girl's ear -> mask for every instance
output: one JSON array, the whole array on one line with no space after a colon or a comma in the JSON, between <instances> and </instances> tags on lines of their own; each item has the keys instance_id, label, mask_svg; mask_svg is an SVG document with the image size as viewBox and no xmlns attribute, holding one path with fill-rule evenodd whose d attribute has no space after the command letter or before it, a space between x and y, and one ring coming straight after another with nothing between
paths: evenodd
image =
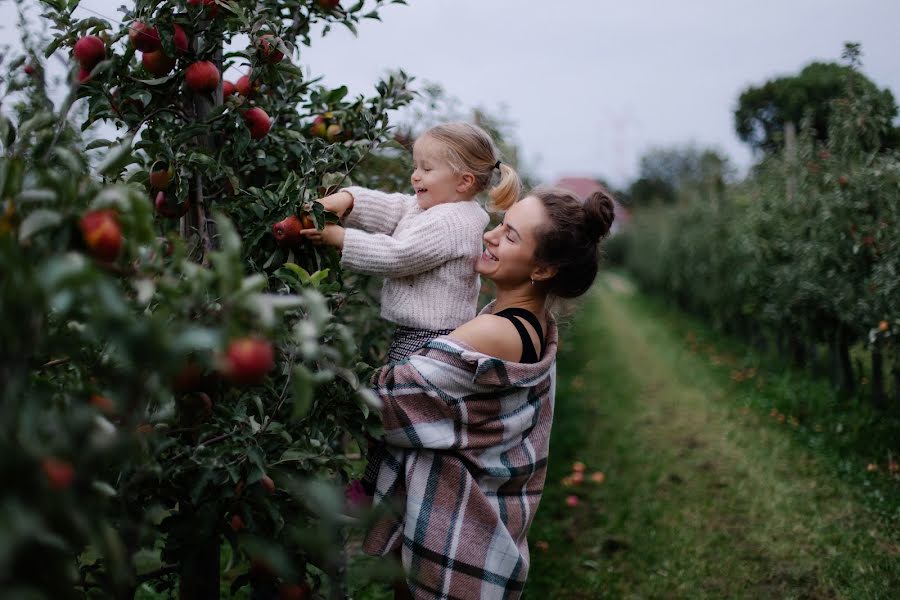
<instances>
[{"instance_id":1,"label":"girl's ear","mask_svg":"<svg viewBox=\"0 0 900 600\"><path fill-rule=\"evenodd\" d=\"M456 190L459 193L465 194L471 192L475 184L475 179L474 175L468 172L463 172L465 173L458 174L458 180Z\"/></svg>"}]
</instances>

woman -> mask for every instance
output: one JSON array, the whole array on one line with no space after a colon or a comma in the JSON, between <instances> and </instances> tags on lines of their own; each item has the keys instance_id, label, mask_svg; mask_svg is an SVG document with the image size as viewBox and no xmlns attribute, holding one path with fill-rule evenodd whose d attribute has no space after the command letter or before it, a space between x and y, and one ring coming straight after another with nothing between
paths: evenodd
<instances>
[{"instance_id":1,"label":"woman","mask_svg":"<svg viewBox=\"0 0 900 600\"><path fill-rule=\"evenodd\" d=\"M388 454L378 474L375 502L399 507L394 519L383 519L370 530L363 547L369 554L386 555L400 548L409 592L414 598L519 598L525 585L530 561L526 536L543 492L554 401L557 327L547 307L555 297L574 298L586 292L596 276L600 255L598 243L608 233L614 217L612 200L606 193L596 193L583 202L569 192L558 189L537 189L508 209L501 224L484 235L485 249L475 267L478 273L496 283L497 297L477 317L446 335L433 340L406 361L384 367L373 379L375 390L383 402L382 414Z\"/></svg>"}]
</instances>

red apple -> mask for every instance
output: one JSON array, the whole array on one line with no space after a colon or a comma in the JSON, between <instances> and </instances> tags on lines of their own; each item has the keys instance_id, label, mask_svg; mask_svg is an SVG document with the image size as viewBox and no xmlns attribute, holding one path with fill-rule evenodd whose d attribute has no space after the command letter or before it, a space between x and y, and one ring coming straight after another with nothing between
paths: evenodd
<instances>
[{"instance_id":1,"label":"red apple","mask_svg":"<svg viewBox=\"0 0 900 600\"><path fill-rule=\"evenodd\" d=\"M227 98L236 92L235 84L230 81L226 80L223 83L223 98Z\"/></svg>"},{"instance_id":2,"label":"red apple","mask_svg":"<svg viewBox=\"0 0 900 600\"><path fill-rule=\"evenodd\" d=\"M102 209L85 213L80 220L80 228L89 253L98 260L109 262L114 260L120 252L123 240L121 231L116 212L110 209Z\"/></svg>"},{"instance_id":3,"label":"red apple","mask_svg":"<svg viewBox=\"0 0 900 600\"><path fill-rule=\"evenodd\" d=\"M201 367L196 362L187 362L172 382L172 389L177 392L187 392L200 390L204 379Z\"/></svg>"},{"instance_id":4,"label":"red apple","mask_svg":"<svg viewBox=\"0 0 900 600\"><path fill-rule=\"evenodd\" d=\"M847 187L849 184L849 178L845 175L840 175L837 181L840 187Z\"/></svg>"},{"instance_id":5,"label":"red apple","mask_svg":"<svg viewBox=\"0 0 900 600\"><path fill-rule=\"evenodd\" d=\"M110 415L115 412L115 406L112 400L107 397L97 394L95 394L90 397L89 402L90 404L105 414Z\"/></svg>"},{"instance_id":6,"label":"red apple","mask_svg":"<svg viewBox=\"0 0 900 600\"><path fill-rule=\"evenodd\" d=\"M34 66L30 64L26 64L23 69L24 69L25 74L30 76L34 74L35 70Z\"/></svg>"},{"instance_id":7,"label":"red apple","mask_svg":"<svg viewBox=\"0 0 900 600\"><path fill-rule=\"evenodd\" d=\"M96 36L86 36L79 39L75 44L73 52L74 57L80 64L83 70L90 71L106 56L106 48L102 39Z\"/></svg>"},{"instance_id":8,"label":"red apple","mask_svg":"<svg viewBox=\"0 0 900 600\"><path fill-rule=\"evenodd\" d=\"M181 396L178 400L178 404L183 420L189 423L194 424L202 422L206 420L211 416L213 408L212 400L208 394L201 392L195 392Z\"/></svg>"},{"instance_id":9,"label":"red apple","mask_svg":"<svg viewBox=\"0 0 900 600\"><path fill-rule=\"evenodd\" d=\"M317 3L321 9L328 11L331 11L340 6L340 0L317 0Z\"/></svg>"},{"instance_id":10,"label":"red apple","mask_svg":"<svg viewBox=\"0 0 900 600\"><path fill-rule=\"evenodd\" d=\"M50 488L56 490L63 490L71 486L75 476L74 468L69 462L50 457L42 459L41 467L47 479Z\"/></svg>"},{"instance_id":11,"label":"red apple","mask_svg":"<svg viewBox=\"0 0 900 600\"><path fill-rule=\"evenodd\" d=\"M275 482L267 475L263 475L259 482L264 489L268 495L274 494L276 490Z\"/></svg>"},{"instance_id":12,"label":"red apple","mask_svg":"<svg viewBox=\"0 0 900 600\"><path fill-rule=\"evenodd\" d=\"M257 39L257 46L262 57L270 64L275 64L282 61L284 57L284 53L277 49L275 38L272 34L266 34Z\"/></svg>"},{"instance_id":13,"label":"red apple","mask_svg":"<svg viewBox=\"0 0 900 600\"><path fill-rule=\"evenodd\" d=\"M294 584L284 583L279 586L278 595L278 600L309 600L312 596L312 590L307 582L303 582L300 584Z\"/></svg>"},{"instance_id":14,"label":"red apple","mask_svg":"<svg viewBox=\"0 0 900 600\"><path fill-rule=\"evenodd\" d=\"M188 53L189 41L187 35L182 27L178 24L174 24L173 44L179 53Z\"/></svg>"},{"instance_id":15,"label":"red apple","mask_svg":"<svg viewBox=\"0 0 900 600\"><path fill-rule=\"evenodd\" d=\"M326 132L326 136L327 140L333 142L339 140L343 133L343 129L338 123L333 123L327 127Z\"/></svg>"},{"instance_id":16,"label":"red apple","mask_svg":"<svg viewBox=\"0 0 900 600\"><path fill-rule=\"evenodd\" d=\"M244 114L244 118L247 125L250 130L250 134L253 139L259 140L265 137L271 128L271 121L265 111L257 106L248 110Z\"/></svg>"},{"instance_id":17,"label":"red apple","mask_svg":"<svg viewBox=\"0 0 900 600\"><path fill-rule=\"evenodd\" d=\"M215 3L215 0L188 0L188 5L202 5L208 13L210 17L216 17L219 11L219 5Z\"/></svg>"},{"instance_id":18,"label":"red apple","mask_svg":"<svg viewBox=\"0 0 900 600\"><path fill-rule=\"evenodd\" d=\"M162 50L151 52L145 52L142 57L142 63L145 69L150 73L154 75L161 76L168 74L175 65L175 59L166 56Z\"/></svg>"},{"instance_id":19,"label":"red apple","mask_svg":"<svg viewBox=\"0 0 900 600\"><path fill-rule=\"evenodd\" d=\"M300 235L300 231L305 228L303 222L295 215L291 215L283 220L273 225L272 230L277 244L282 247L289 247L296 246L303 242L304 238Z\"/></svg>"},{"instance_id":20,"label":"red apple","mask_svg":"<svg viewBox=\"0 0 900 600\"><path fill-rule=\"evenodd\" d=\"M153 163L149 177L149 182L154 189L166 191L170 186L171 180L174 174L174 171L170 165L165 160L160 160Z\"/></svg>"},{"instance_id":21,"label":"red apple","mask_svg":"<svg viewBox=\"0 0 900 600\"><path fill-rule=\"evenodd\" d=\"M328 126L326 117L319 115L314 120L312 125L310 129L312 135L316 137L323 138L327 137L327 130Z\"/></svg>"},{"instance_id":22,"label":"red apple","mask_svg":"<svg viewBox=\"0 0 900 600\"><path fill-rule=\"evenodd\" d=\"M190 207L190 203L188 199L181 203L178 203L177 199L163 191L159 191L155 197L154 206L157 213L161 216L167 218L179 218L185 215L188 211Z\"/></svg>"},{"instance_id":23,"label":"red apple","mask_svg":"<svg viewBox=\"0 0 900 600\"><path fill-rule=\"evenodd\" d=\"M215 91L218 86L220 79L220 74L218 69L214 63L210 61L199 61L188 66L185 72L185 77L188 87L192 90L198 93L207 93Z\"/></svg>"},{"instance_id":24,"label":"red apple","mask_svg":"<svg viewBox=\"0 0 900 600\"><path fill-rule=\"evenodd\" d=\"M130 25L128 36L129 40L135 49L145 52L154 52L161 49L161 43L158 30L154 27L152 27L141 21L135 21Z\"/></svg>"},{"instance_id":25,"label":"red apple","mask_svg":"<svg viewBox=\"0 0 900 600\"><path fill-rule=\"evenodd\" d=\"M89 82L91 78L91 70L89 69L80 68L77 75L77 79L79 83L84 84Z\"/></svg>"},{"instance_id":26,"label":"red apple","mask_svg":"<svg viewBox=\"0 0 900 600\"><path fill-rule=\"evenodd\" d=\"M240 516L235 514L232 517L230 521L230 526L234 532L239 532L245 528L245 525L243 520Z\"/></svg>"},{"instance_id":27,"label":"red apple","mask_svg":"<svg viewBox=\"0 0 900 600\"><path fill-rule=\"evenodd\" d=\"M260 84L258 79L251 81L250 75L246 75L239 78L235 84L235 88L237 93L245 97L249 97L260 89Z\"/></svg>"},{"instance_id":28,"label":"red apple","mask_svg":"<svg viewBox=\"0 0 900 600\"><path fill-rule=\"evenodd\" d=\"M248 337L232 341L227 350L223 363L223 374L228 380L237 385L255 385L261 383L265 378L268 372L274 368L274 351L270 342L264 339Z\"/></svg>"}]
</instances>

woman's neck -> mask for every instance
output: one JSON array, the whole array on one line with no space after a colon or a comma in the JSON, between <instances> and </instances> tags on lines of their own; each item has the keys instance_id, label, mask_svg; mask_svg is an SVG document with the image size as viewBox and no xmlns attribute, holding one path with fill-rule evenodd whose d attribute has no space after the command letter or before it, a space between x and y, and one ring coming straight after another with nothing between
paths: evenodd
<instances>
[{"instance_id":1,"label":"woman's neck","mask_svg":"<svg viewBox=\"0 0 900 600\"><path fill-rule=\"evenodd\" d=\"M546 296L533 288L530 283L524 286L510 289L497 289L496 300L494 312L498 312L505 309L514 307L526 309L537 315L542 315L545 309L546 301Z\"/></svg>"}]
</instances>

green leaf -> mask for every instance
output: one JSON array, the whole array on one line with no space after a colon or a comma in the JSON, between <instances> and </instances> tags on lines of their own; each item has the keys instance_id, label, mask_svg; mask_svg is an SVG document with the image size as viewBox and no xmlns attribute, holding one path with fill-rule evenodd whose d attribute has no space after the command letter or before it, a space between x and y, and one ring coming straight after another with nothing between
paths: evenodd
<instances>
[{"instance_id":1,"label":"green leaf","mask_svg":"<svg viewBox=\"0 0 900 600\"><path fill-rule=\"evenodd\" d=\"M122 141L120 145L111 148L108 153L97 167L98 172L108 177L115 178L120 172L133 158L132 151L133 136L128 136Z\"/></svg>"},{"instance_id":2,"label":"green leaf","mask_svg":"<svg viewBox=\"0 0 900 600\"><path fill-rule=\"evenodd\" d=\"M194 326L196 327L189 327L177 335L174 342L174 347L186 353L202 351L212 352L218 350L223 344L222 332L213 328Z\"/></svg>"},{"instance_id":3,"label":"green leaf","mask_svg":"<svg viewBox=\"0 0 900 600\"><path fill-rule=\"evenodd\" d=\"M170 74L159 78L147 79L136 79L135 81L148 85L152 86L156 86L161 85L167 82L177 75L177 71Z\"/></svg>"},{"instance_id":4,"label":"green leaf","mask_svg":"<svg viewBox=\"0 0 900 600\"><path fill-rule=\"evenodd\" d=\"M294 368L292 372L291 384L294 401L292 419L296 420L304 417L308 412L311 407L314 394L314 380L313 375L307 367L299 362Z\"/></svg>"},{"instance_id":5,"label":"green leaf","mask_svg":"<svg viewBox=\"0 0 900 600\"><path fill-rule=\"evenodd\" d=\"M26 240L36 233L45 229L58 225L62 220L62 215L56 211L41 209L37 209L29 214L22 222L19 229L19 240L22 241Z\"/></svg>"},{"instance_id":6,"label":"green leaf","mask_svg":"<svg viewBox=\"0 0 900 600\"><path fill-rule=\"evenodd\" d=\"M2 142L5 148L11 147L15 141L16 137L16 129L13 123L6 117L0 114L0 142Z\"/></svg>"},{"instance_id":7,"label":"green leaf","mask_svg":"<svg viewBox=\"0 0 900 600\"><path fill-rule=\"evenodd\" d=\"M282 267L285 268L296 274L300 281L305 285L309 284L310 280L310 275L305 269L294 263L290 262L286 262Z\"/></svg>"},{"instance_id":8,"label":"green leaf","mask_svg":"<svg viewBox=\"0 0 900 600\"><path fill-rule=\"evenodd\" d=\"M91 142L86 146L86 150L90 150L102 147L108 147L114 144L114 142L110 140L104 139L96 139Z\"/></svg>"},{"instance_id":9,"label":"green leaf","mask_svg":"<svg viewBox=\"0 0 900 600\"><path fill-rule=\"evenodd\" d=\"M48 111L42 111L20 125L18 136L20 140L25 139L31 132L47 126L54 122L54 115Z\"/></svg>"}]
</instances>

